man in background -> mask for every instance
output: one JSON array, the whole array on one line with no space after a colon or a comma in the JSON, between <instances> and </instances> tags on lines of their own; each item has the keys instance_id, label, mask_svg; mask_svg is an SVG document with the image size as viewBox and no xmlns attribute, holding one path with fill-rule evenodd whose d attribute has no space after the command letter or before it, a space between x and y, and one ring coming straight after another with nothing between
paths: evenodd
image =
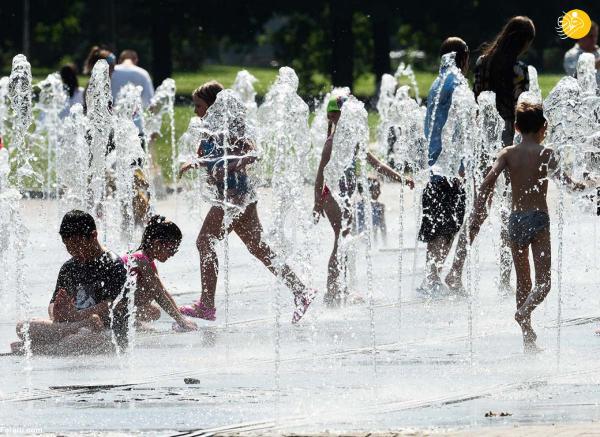
<instances>
[{"instance_id":1,"label":"man in background","mask_svg":"<svg viewBox=\"0 0 600 437\"><path fill-rule=\"evenodd\" d=\"M596 79L598 84L600 85L600 47L597 45L599 28L596 22L592 21L592 24L590 30L586 36L578 40L576 44L569 50L565 53L564 60L564 69L568 76L576 76L577 68L577 64L579 57L582 53L591 53L595 56L596 62Z\"/></svg>"},{"instance_id":2,"label":"man in background","mask_svg":"<svg viewBox=\"0 0 600 437\"><path fill-rule=\"evenodd\" d=\"M116 103L116 98L121 88L128 83L131 83L142 87L142 103L144 108L147 108L154 94L154 87L149 73L144 69L137 65L139 60L137 53L133 50L127 49L121 52L118 61L118 65L116 65L111 80L113 99Z\"/></svg>"}]
</instances>

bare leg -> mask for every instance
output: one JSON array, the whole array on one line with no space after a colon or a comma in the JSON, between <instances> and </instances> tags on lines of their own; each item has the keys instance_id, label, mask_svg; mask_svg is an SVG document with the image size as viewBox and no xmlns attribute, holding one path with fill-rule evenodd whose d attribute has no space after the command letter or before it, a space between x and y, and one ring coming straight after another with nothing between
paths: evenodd
<instances>
[{"instance_id":1,"label":"bare leg","mask_svg":"<svg viewBox=\"0 0 600 437\"><path fill-rule=\"evenodd\" d=\"M523 339L525 345L535 344L536 337L531 325L531 312L524 312L520 311L531 291L532 286L529 259L529 246L524 246L520 247L513 244L511 247L516 273L517 284L516 297L516 301L517 311L515 315L515 319L522 329Z\"/></svg>"},{"instance_id":2,"label":"bare leg","mask_svg":"<svg viewBox=\"0 0 600 437\"><path fill-rule=\"evenodd\" d=\"M466 259L467 247L467 230L466 225L460 232L454 257L452 266L445 279L445 281L449 288L454 291L459 290L463 288L462 281L462 275Z\"/></svg>"},{"instance_id":3,"label":"bare leg","mask_svg":"<svg viewBox=\"0 0 600 437\"><path fill-rule=\"evenodd\" d=\"M427 268L426 281L431 284L440 282L440 272L452 245L452 238L439 237L427 243L427 261L426 259Z\"/></svg>"},{"instance_id":4,"label":"bare leg","mask_svg":"<svg viewBox=\"0 0 600 437\"><path fill-rule=\"evenodd\" d=\"M200 301L206 308L214 308L214 303L219 267L217 254L215 250L215 244L225 236L225 231L223 223L224 213L223 208L212 206L206 216L196 242L200 257L201 278L202 290Z\"/></svg>"},{"instance_id":5,"label":"bare leg","mask_svg":"<svg viewBox=\"0 0 600 437\"><path fill-rule=\"evenodd\" d=\"M161 314L160 308L155 305L149 304L144 305L137 306L136 317L136 322L150 322L158 320L160 318Z\"/></svg>"},{"instance_id":6,"label":"bare leg","mask_svg":"<svg viewBox=\"0 0 600 437\"><path fill-rule=\"evenodd\" d=\"M247 207L243 214L234 220L233 229L248 249L251 254L264 264L271 273L281 278L287 287L296 295L302 293L306 287L302 282L290 268L287 264L283 263L279 266L272 264L277 255L272 251L268 244L263 241L262 234L263 229L258 216L256 202Z\"/></svg>"},{"instance_id":7,"label":"bare leg","mask_svg":"<svg viewBox=\"0 0 600 437\"><path fill-rule=\"evenodd\" d=\"M338 252L340 235L345 237L350 232L347 227L342 233L343 214L341 209L338 204L332 196L328 195L324 201L323 209L329 221L334 233L334 243L328 264L327 289L327 293L324 298L326 303L333 304L340 300L341 294L340 273L341 267Z\"/></svg>"},{"instance_id":8,"label":"bare leg","mask_svg":"<svg viewBox=\"0 0 600 437\"><path fill-rule=\"evenodd\" d=\"M529 320L532 337L535 341L536 336L531 326L531 315L533 311L546 297L550 291L551 285L551 245L549 227L537 233L531 245L534 262L535 272L535 287L525 300L519 307L515 316L517 320L520 319Z\"/></svg>"},{"instance_id":9,"label":"bare leg","mask_svg":"<svg viewBox=\"0 0 600 437\"><path fill-rule=\"evenodd\" d=\"M82 332L65 337L51 348L44 348L47 350L39 350L38 353L50 355L76 355L91 354L110 353L114 351L114 346L111 340L110 334L99 332Z\"/></svg>"},{"instance_id":10,"label":"bare leg","mask_svg":"<svg viewBox=\"0 0 600 437\"><path fill-rule=\"evenodd\" d=\"M84 320L76 322L67 322L61 323L48 320L33 320L29 322L29 336L32 343L32 347L42 344L55 343L61 339L69 335L76 334L82 328L87 328L93 331L98 331L104 328L103 323L99 316L94 315ZM19 322L16 327L16 331L19 338L24 339L24 322Z\"/></svg>"}]
</instances>

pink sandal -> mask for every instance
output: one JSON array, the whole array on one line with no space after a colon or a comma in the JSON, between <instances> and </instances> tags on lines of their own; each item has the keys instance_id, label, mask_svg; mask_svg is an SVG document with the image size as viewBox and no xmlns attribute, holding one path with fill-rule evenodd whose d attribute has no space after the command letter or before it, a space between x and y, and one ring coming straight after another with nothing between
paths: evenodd
<instances>
[{"instance_id":1,"label":"pink sandal","mask_svg":"<svg viewBox=\"0 0 600 437\"><path fill-rule=\"evenodd\" d=\"M216 308L209 308L204 305L199 299L191 305L183 306L179 308L180 313L186 316L191 317L198 318L210 321L216 321Z\"/></svg>"}]
</instances>

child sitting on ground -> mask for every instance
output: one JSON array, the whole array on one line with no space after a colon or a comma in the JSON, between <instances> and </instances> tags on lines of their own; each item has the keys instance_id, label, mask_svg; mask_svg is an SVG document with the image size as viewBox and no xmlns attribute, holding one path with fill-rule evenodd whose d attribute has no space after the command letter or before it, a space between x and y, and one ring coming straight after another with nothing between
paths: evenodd
<instances>
[{"instance_id":1,"label":"child sitting on ground","mask_svg":"<svg viewBox=\"0 0 600 437\"><path fill-rule=\"evenodd\" d=\"M135 294L136 324L140 325L144 322L158 320L160 316L160 309L152 304L153 300L175 320L174 329L180 331L189 331L198 329L196 324L182 316L172 296L168 293L159 276L154 260L164 262L176 254L182 238L182 234L179 228L175 223L166 220L163 216L155 215L150 220L143 233L141 245L137 251L123 256L122 259L126 266L130 265L136 277L137 285ZM123 311L121 303L119 310Z\"/></svg>"},{"instance_id":2,"label":"child sitting on ground","mask_svg":"<svg viewBox=\"0 0 600 437\"><path fill-rule=\"evenodd\" d=\"M117 315L111 319L110 310L113 300L120 294L126 278L126 273L121 260L116 254L103 247L99 242L95 221L90 214L75 209L65 214L61 223L59 233L68 253L72 256L60 269L55 289L48 308L49 320L41 319L19 322L16 328L20 341L11 344L13 352L22 354L25 350L25 340L29 339L31 351L40 354L59 355L109 352L113 350L111 335L104 329L110 327L113 321L118 325L124 325Z\"/></svg>"},{"instance_id":3,"label":"child sitting on ground","mask_svg":"<svg viewBox=\"0 0 600 437\"><path fill-rule=\"evenodd\" d=\"M558 164L554 151L540 144L544 139L547 125L541 104L522 102L517 106L515 127L522 137L522 141L518 144L507 147L500 152L494 164L481 185L474 209L469 230L471 244L487 215L486 204L498 177L506 169L509 173L512 190L512 211L509 219L508 228L511 249L517 277L517 289L516 298L517 308L515 319L522 329L525 351L537 351L536 335L531 325L531 313L545 298L551 289L551 255L550 224L547 203L548 175L557 174L560 180L575 189L580 190L585 188L584 184L575 183L565 174L557 171ZM532 290L529 260L529 246L532 251L535 270L535 286Z\"/></svg>"}]
</instances>

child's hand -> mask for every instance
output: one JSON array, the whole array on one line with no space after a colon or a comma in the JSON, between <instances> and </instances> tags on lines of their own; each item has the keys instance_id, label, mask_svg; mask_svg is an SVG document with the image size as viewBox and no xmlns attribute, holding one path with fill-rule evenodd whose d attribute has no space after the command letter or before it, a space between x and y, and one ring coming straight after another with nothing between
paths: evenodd
<instances>
[{"instance_id":1,"label":"child's hand","mask_svg":"<svg viewBox=\"0 0 600 437\"><path fill-rule=\"evenodd\" d=\"M321 202L315 202L313 209L313 220L314 224L318 224L321 215L324 215L323 208L323 206Z\"/></svg>"},{"instance_id":2,"label":"child's hand","mask_svg":"<svg viewBox=\"0 0 600 437\"><path fill-rule=\"evenodd\" d=\"M407 185L411 190L414 189L415 185L414 180L411 178L405 178L405 185Z\"/></svg>"},{"instance_id":3,"label":"child's hand","mask_svg":"<svg viewBox=\"0 0 600 437\"><path fill-rule=\"evenodd\" d=\"M179 180L183 175L186 172L190 170L193 166L193 164L188 162L188 163L183 164L180 168L178 175Z\"/></svg>"},{"instance_id":4,"label":"child's hand","mask_svg":"<svg viewBox=\"0 0 600 437\"><path fill-rule=\"evenodd\" d=\"M77 308L75 307L73 299L70 297L65 289L61 288L58 292L54 304L53 314L56 321L59 322L75 321L77 318Z\"/></svg>"}]
</instances>

